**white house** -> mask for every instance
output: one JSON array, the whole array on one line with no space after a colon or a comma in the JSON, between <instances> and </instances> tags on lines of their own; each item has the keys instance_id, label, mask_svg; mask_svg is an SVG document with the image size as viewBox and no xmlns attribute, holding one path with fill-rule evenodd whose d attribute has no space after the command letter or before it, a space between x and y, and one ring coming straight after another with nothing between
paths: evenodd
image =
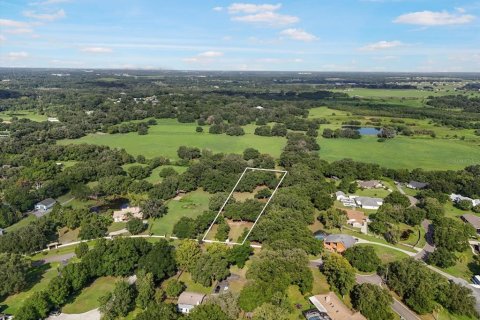
<instances>
[{"instance_id":1,"label":"white house","mask_svg":"<svg viewBox=\"0 0 480 320\"><path fill-rule=\"evenodd\" d=\"M461 194L451 194L450 197L451 201L454 202L458 202L464 200L470 201L474 207L478 205L480 205L480 199L474 199L460 195Z\"/></svg>"},{"instance_id":2,"label":"white house","mask_svg":"<svg viewBox=\"0 0 480 320\"><path fill-rule=\"evenodd\" d=\"M414 189L423 189L428 186L428 183L420 182L411 180L406 186L407 188Z\"/></svg>"},{"instance_id":3,"label":"white house","mask_svg":"<svg viewBox=\"0 0 480 320\"><path fill-rule=\"evenodd\" d=\"M48 117L47 120L49 122L61 122L57 119L59 118L53 117Z\"/></svg>"},{"instance_id":4,"label":"white house","mask_svg":"<svg viewBox=\"0 0 480 320\"><path fill-rule=\"evenodd\" d=\"M364 209L377 210L383 203L383 199L379 198L365 197L356 197L355 199L355 203L360 207Z\"/></svg>"},{"instance_id":5,"label":"white house","mask_svg":"<svg viewBox=\"0 0 480 320\"><path fill-rule=\"evenodd\" d=\"M35 210L40 211L46 211L50 209L56 204L56 200L55 200L51 198L46 198L48 199L45 199L35 205Z\"/></svg>"},{"instance_id":6,"label":"white house","mask_svg":"<svg viewBox=\"0 0 480 320\"><path fill-rule=\"evenodd\" d=\"M348 199L348 198L345 193L341 191L337 191L335 194L336 198L336 200L340 201L344 199Z\"/></svg>"},{"instance_id":7,"label":"white house","mask_svg":"<svg viewBox=\"0 0 480 320\"><path fill-rule=\"evenodd\" d=\"M188 292L184 291L186 292L182 292L178 298L177 305L178 310L182 313L187 314L191 312L191 310L202 303L205 297L205 295L200 293Z\"/></svg>"}]
</instances>

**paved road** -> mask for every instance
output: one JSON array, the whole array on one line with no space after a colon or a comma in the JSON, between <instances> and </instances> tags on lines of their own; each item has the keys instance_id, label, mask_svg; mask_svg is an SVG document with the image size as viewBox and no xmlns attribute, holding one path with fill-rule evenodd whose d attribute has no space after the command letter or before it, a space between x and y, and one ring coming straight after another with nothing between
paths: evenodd
<instances>
[{"instance_id":1,"label":"paved road","mask_svg":"<svg viewBox=\"0 0 480 320\"><path fill-rule=\"evenodd\" d=\"M415 197L408 195L407 196L409 199L412 207L418 203L418 199L415 198ZM401 184L397 182L396 181L396 186L400 193L404 195L406 195L405 191L403 189Z\"/></svg>"},{"instance_id":2,"label":"paved road","mask_svg":"<svg viewBox=\"0 0 480 320\"><path fill-rule=\"evenodd\" d=\"M61 313L60 315L56 316L51 316L46 319L47 320L99 320L101 319L101 315L98 309L94 309L82 314L69 314Z\"/></svg>"},{"instance_id":3,"label":"paved road","mask_svg":"<svg viewBox=\"0 0 480 320\"><path fill-rule=\"evenodd\" d=\"M422 251L417 254L414 258L418 260L423 260L424 262L428 255L428 254L432 253L435 249L435 247L433 241L433 227L432 222L426 219L422 221L421 225L424 229L426 234L426 245L423 247Z\"/></svg>"},{"instance_id":4,"label":"paved road","mask_svg":"<svg viewBox=\"0 0 480 320\"><path fill-rule=\"evenodd\" d=\"M36 265L40 265L54 262L58 262L67 261L75 257L75 253L66 253L68 254L57 255L45 257L44 259L38 260L33 263Z\"/></svg>"},{"instance_id":5,"label":"paved road","mask_svg":"<svg viewBox=\"0 0 480 320\"><path fill-rule=\"evenodd\" d=\"M393 302L391 306L392 310L396 313L402 317L407 320L420 320L420 318L412 311L405 305L401 302L394 298L393 297ZM376 274L370 275L356 275L356 282L359 284L365 283L369 283L381 286L383 286L383 282L380 276Z\"/></svg>"}]
</instances>

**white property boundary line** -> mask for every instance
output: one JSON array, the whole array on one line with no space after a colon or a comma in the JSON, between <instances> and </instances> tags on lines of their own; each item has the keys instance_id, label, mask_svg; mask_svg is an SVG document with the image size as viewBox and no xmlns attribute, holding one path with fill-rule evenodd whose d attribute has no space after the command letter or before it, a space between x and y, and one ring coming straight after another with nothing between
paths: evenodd
<instances>
[{"instance_id":1,"label":"white property boundary line","mask_svg":"<svg viewBox=\"0 0 480 320\"><path fill-rule=\"evenodd\" d=\"M210 243L218 243L238 245L243 245L256 225L258 221L262 215L277 191L279 187L282 183L285 177L288 173L288 171L269 169L246 167L227 198L219 210L215 218L207 230L202 239L203 242ZM283 174L279 182L269 198L268 198L267 202L256 219L254 223L247 234L243 239L242 243L225 241L211 240L207 240L206 237L213 227L218 218L222 212L224 208L232 196L241 180L245 174L248 170L257 171L266 171L279 173L283 173Z\"/></svg>"}]
</instances>

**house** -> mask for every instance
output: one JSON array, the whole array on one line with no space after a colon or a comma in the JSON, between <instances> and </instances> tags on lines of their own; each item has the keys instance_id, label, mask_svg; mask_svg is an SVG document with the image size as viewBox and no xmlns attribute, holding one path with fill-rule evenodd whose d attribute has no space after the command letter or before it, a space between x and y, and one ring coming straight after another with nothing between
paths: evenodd
<instances>
[{"instance_id":1,"label":"house","mask_svg":"<svg viewBox=\"0 0 480 320\"><path fill-rule=\"evenodd\" d=\"M306 320L332 320L328 315L327 313L318 311L316 308L314 309L310 309L302 312Z\"/></svg>"},{"instance_id":2,"label":"house","mask_svg":"<svg viewBox=\"0 0 480 320\"><path fill-rule=\"evenodd\" d=\"M186 314L190 313L191 310L202 303L205 297L205 295L200 293L190 292L184 291L186 292L182 292L178 298L177 305L178 311L182 312L182 313Z\"/></svg>"},{"instance_id":3,"label":"house","mask_svg":"<svg viewBox=\"0 0 480 320\"><path fill-rule=\"evenodd\" d=\"M406 186L407 188L414 189L423 189L428 186L428 183L425 183L411 180Z\"/></svg>"},{"instance_id":4,"label":"house","mask_svg":"<svg viewBox=\"0 0 480 320\"><path fill-rule=\"evenodd\" d=\"M367 181L357 181L358 184L360 188L365 189L374 189L383 188L383 185L381 181L377 180L371 180Z\"/></svg>"},{"instance_id":5,"label":"house","mask_svg":"<svg viewBox=\"0 0 480 320\"><path fill-rule=\"evenodd\" d=\"M327 314L331 320L366 320L366 318L358 312L355 312L349 309L337 296L334 292L330 292L326 294L316 295L309 298L310 301L316 308L321 314Z\"/></svg>"},{"instance_id":6,"label":"house","mask_svg":"<svg viewBox=\"0 0 480 320\"><path fill-rule=\"evenodd\" d=\"M335 194L336 198L336 200L340 201L344 199L348 199L348 198L345 193L341 191L337 191Z\"/></svg>"},{"instance_id":7,"label":"house","mask_svg":"<svg viewBox=\"0 0 480 320\"><path fill-rule=\"evenodd\" d=\"M48 117L47 120L49 122L61 122L57 119L59 118L53 117Z\"/></svg>"},{"instance_id":8,"label":"house","mask_svg":"<svg viewBox=\"0 0 480 320\"><path fill-rule=\"evenodd\" d=\"M55 200L51 198L46 198L48 199L45 199L35 205L35 210L42 211L46 211L50 209L56 204L56 200Z\"/></svg>"},{"instance_id":9,"label":"house","mask_svg":"<svg viewBox=\"0 0 480 320\"><path fill-rule=\"evenodd\" d=\"M354 200L358 207L360 207L363 209L377 210L383 204L383 200L382 198L362 197L356 197Z\"/></svg>"},{"instance_id":10,"label":"house","mask_svg":"<svg viewBox=\"0 0 480 320\"><path fill-rule=\"evenodd\" d=\"M4 229L0 228L0 235L1 237L4 233Z\"/></svg>"},{"instance_id":11,"label":"house","mask_svg":"<svg viewBox=\"0 0 480 320\"><path fill-rule=\"evenodd\" d=\"M480 235L480 217L477 216L472 214L465 214L461 216L461 219L465 222L471 224L475 229L478 235Z\"/></svg>"},{"instance_id":12,"label":"house","mask_svg":"<svg viewBox=\"0 0 480 320\"><path fill-rule=\"evenodd\" d=\"M456 203L463 200L470 201L474 207L478 205L480 205L480 199L474 199L460 195L461 194L451 194L450 197L451 201Z\"/></svg>"},{"instance_id":13,"label":"house","mask_svg":"<svg viewBox=\"0 0 480 320\"><path fill-rule=\"evenodd\" d=\"M129 221L131 217L141 219L143 219L143 214L141 211L140 207L126 207L128 208L123 208L119 210L113 212L113 218L114 222L124 222Z\"/></svg>"},{"instance_id":14,"label":"house","mask_svg":"<svg viewBox=\"0 0 480 320\"><path fill-rule=\"evenodd\" d=\"M349 248L354 246L356 242L355 238L349 235L343 234L331 234L333 235L328 235L324 240L324 247L328 250L334 252L341 253L348 249Z\"/></svg>"},{"instance_id":15,"label":"house","mask_svg":"<svg viewBox=\"0 0 480 320\"><path fill-rule=\"evenodd\" d=\"M343 210L346 212L347 218L347 224L351 225L351 226L356 228L360 228L368 221L368 217L361 211L346 209L348 210Z\"/></svg>"}]
</instances>

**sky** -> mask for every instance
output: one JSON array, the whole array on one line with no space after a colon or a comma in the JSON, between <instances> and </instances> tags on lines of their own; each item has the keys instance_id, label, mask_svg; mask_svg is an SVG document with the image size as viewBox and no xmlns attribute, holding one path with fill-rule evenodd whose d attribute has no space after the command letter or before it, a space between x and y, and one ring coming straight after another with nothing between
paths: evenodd
<instances>
[{"instance_id":1,"label":"sky","mask_svg":"<svg viewBox=\"0 0 480 320\"><path fill-rule=\"evenodd\" d=\"M326 71L480 72L480 0L307 0L259 1L177 0L0 0L0 67L110 68L200 70Z\"/></svg>"}]
</instances>

